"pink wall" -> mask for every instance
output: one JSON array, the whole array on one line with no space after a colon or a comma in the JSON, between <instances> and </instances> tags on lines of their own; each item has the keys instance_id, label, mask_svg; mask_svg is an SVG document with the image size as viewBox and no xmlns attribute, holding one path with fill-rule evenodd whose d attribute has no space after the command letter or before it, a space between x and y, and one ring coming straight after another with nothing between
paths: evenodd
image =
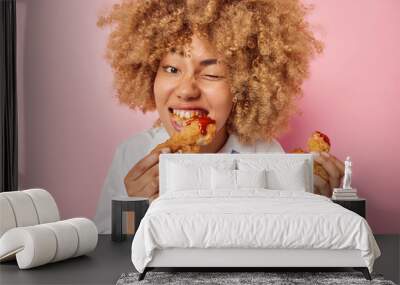
<instances>
[{"instance_id":1,"label":"pink wall","mask_svg":"<svg viewBox=\"0 0 400 285\"><path fill-rule=\"evenodd\" d=\"M98 29L95 24L98 12L112 4L106 0L34 0L17 0L18 34L18 96L20 111L20 174L21 188L42 187L50 191L57 201L63 218L79 216L93 217L99 193L116 147L122 141L137 132L149 128L155 118L155 114L142 115L119 105L113 95L111 71L103 57L107 32ZM397 188L396 170L400 156L396 149L396 144L400 139L399 127L400 119L400 72L397 65L400 61L400 2L396 0L357 0L353 1L337 0L314 0L315 9L310 19L318 35L326 44L325 53L313 62L311 78L304 85L305 96L300 103L303 114L293 119L291 130L279 139L286 150L303 145L309 134L316 129L328 133L333 143L332 153L343 159L350 154L354 162L354 183L363 197L367 198L367 211L368 219L375 233L400 233L400 210L400 192Z\"/></svg>"}]
</instances>

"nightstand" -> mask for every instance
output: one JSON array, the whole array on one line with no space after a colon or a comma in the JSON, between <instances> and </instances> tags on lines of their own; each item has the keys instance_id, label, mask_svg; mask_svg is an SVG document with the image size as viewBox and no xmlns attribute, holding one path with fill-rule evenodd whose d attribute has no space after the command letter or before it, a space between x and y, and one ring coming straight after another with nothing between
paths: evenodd
<instances>
[{"instance_id":1,"label":"nightstand","mask_svg":"<svg viewBox=\"0 0 400 285\"><path fill-rule=\"evenodd\" d=\"M149 206L149 202L148 198L140 197L130 197L121 196L117 197L113 197L112 200L112 241L121 241L125 240L129 236L133 236L137 229Z\"/></svg>"},{"instance_id":2,"label":"nightstand","mask_svg":"<svg viewBox=\"0 0 400 285\"><path fill-rule=\"evenodd\" d=\"M345 208L354 212L358 214L364 218L366 218L366 199L362 198L357 198L359 199L349 200L344 200L336 199L332 199L332 203L333 202L340 205Z\"/></svg>"}]
</instances>

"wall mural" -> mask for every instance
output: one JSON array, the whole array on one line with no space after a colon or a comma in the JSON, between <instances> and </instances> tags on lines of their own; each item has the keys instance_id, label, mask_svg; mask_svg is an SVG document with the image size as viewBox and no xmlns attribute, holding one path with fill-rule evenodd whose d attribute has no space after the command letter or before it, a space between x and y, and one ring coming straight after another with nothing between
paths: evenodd
<instances>
[{"instance_id":1,"label":"wall mural","mask_svg":"<svg viewBox=\"0 0 400 285\"><path fill-rule=\"evenodd\" d=\"M160 153L262 153L285 152L275 138L287 128L290 119L297 109L297 99L302 95L302 83L309 75L310 60L322 51L322 42L316 39L306 19L308 8L299 1L246 1L228 2L210 1L156 2L146 1L130 2L122 1L98 19L98 27L111 27L107 49L107 58L114 72L114 83L119 101L132 109L144 112L157 111L159 119L153 128L138 134L120 145L117 150L105 181L98 206L95 220L100 232L110 232L111 200L113 196L148 197L152 200L158 197L158 159ZM345 164L329 151L329 139L320 132L313 136L315 143L326 147L306 150L315 152L315 176L314 183L315 193L331 197L333 188L339 187Z\"/></svg>"}]
</instances>

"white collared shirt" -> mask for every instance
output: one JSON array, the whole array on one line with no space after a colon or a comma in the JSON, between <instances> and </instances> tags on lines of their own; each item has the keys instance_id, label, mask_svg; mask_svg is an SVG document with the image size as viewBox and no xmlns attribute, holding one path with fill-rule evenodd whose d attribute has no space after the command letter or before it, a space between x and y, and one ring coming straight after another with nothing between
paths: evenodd
<instances>
[{"instance_id":1,"label":"white collared shirt","mask_svg":"<svg viewBox=\"0 0 400 285\"><path fill-rule=\"evenodd\" d=\"M170 138L167 132L164 128L154 128L135 135L118 146L115 152L113 159L103 186L94 220L100 234L111 234L111 203L112 197L119 196L127 196L124 183L124 179L131 168L159 144ZM280 144L274 139L269 143L260 141L250 145L245 145L241 144L236 135L230 135L224 146L220 149L219 153L285 153Z\"/></svg>"}]
</instances>

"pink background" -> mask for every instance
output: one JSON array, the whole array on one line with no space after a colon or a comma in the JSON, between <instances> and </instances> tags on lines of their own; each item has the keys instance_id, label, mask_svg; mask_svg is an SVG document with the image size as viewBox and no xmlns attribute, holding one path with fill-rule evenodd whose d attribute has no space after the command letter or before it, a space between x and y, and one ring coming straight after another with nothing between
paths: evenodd
<instances>
[{"instance_id":1,"label":"pink background","mask_svg":"<svg viewBox=\"0 0 400 285\"><path fill-rule=\"evenodd\" d=\"M142 115L118 104L113 94L111 70L103 58L108 30L100 30L95 25L98 13L111 5L112 1L102 0L17 0L17 45L20 163L20 188L42 187L51 192L57 201L63 219L79 216L93 217L100 191L117 145L137 132L149 128L156 118L155 114ZM307 1L316 5L310 19L317 36L325 42L325 52L313 62L311 78L304 84L304 96L300 103L302 114L292 119L291 130L279 139L286 151L298 146L304 147L306 139L313 130L321 130L329 135L333 144L331 152L343 160L349 154L354 161L353 181L361 196L367 199L367 217L374 233L400 233L400 192L397 179L400 157L397 147L400 137L400 68L400 1L394 0L321 0Z\"/></svg>"}]
</instances>

